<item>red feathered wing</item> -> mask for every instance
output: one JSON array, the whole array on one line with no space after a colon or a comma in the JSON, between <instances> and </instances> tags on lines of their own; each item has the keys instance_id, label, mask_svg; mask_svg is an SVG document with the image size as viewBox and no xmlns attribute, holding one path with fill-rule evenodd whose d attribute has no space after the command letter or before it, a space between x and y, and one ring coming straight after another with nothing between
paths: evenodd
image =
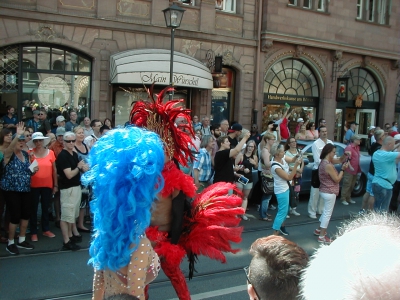
<instances>
[{"instance_id":1,"label":"red feathered wing","mask_svg":"<svg viewBox=\"0 0 400 300\"><path fill-rule=\"evenodd\" d=\"M185 233L181 237L180 242L189 254L202 255L218 260L224 263L226 262L226 258L223 252L237 253L240 249L233 249L230 244L232 242L239 243L241 240L241 235L243 228L238 226L241 219L237 216L244 214L244 209L240 207L242 200L240 196L241 194L234 184L224 183L220 182L212 185L199 194L192 203L191 216L186 218L185 222L186 228L184 229ZM228 193L233 190L234 194Z\"/></svg>"}]
</instances>

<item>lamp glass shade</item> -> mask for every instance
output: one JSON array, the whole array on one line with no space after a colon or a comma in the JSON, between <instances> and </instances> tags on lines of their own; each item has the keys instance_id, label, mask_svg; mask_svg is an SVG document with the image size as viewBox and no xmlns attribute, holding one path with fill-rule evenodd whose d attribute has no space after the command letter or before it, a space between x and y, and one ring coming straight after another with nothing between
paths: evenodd
<instances>
[{"instance_id":1,"label":"lamp glass shade","mask_svg":"<svg viewBox=\"0 0 400 300\"><path fill-rule=\"evenodd\" d=\"M175 4L173 4L173 5L163 10L164 16L165 18L166 26L170 28L179 28L185 11L184 9Z\"/></svg>"}]
</instances>

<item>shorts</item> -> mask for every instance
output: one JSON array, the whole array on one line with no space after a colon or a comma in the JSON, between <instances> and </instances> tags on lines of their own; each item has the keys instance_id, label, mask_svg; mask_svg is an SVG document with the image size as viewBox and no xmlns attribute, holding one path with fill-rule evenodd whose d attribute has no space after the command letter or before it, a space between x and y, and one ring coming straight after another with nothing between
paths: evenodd
<instances>
[{"instance_id":1,"label":"shorts","mask_svg":"<svg viewBox=\"0 0 400 300\"><path fill-rule=\"evenodd\" d=\"M369 173L367 174L367 178L366 193L367 191L370 195L370 196L374 197L374 194L372 190L372 182L374 178L374 175L373 175Z\"/></svg>"},{"instance_id":2,"label":"shorts","mask_svg":"<svg viewBox=\"0 0 400 300\"><path fill-rule=\"evenodd\" d=\"M68 223L75 223L79 215L79 211L81 200L82 194L80 185L66 189L61 189L60 192L61 215L61 220Z\"/></svg>"},{"instance_id":3,"label":"shorts","mask_svg":"<svg viewBox=\"0 0 400 300\"><path fill-rule=\"evenodd\" d=\"M253 182L250 182L245 185L241 183L237 182L235 182L235 183L237 187L238 188L242 190L248 190L252 189L253 185Z\"/></svg>"}]
</instances>

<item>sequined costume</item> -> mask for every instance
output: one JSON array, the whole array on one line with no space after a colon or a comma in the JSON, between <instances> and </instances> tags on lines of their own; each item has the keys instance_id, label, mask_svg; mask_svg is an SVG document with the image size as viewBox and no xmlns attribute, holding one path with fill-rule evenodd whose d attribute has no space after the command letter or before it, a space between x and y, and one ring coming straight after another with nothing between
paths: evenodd
<instances>
[{"instance_id":1,"label":"sequined costume","mask_svg":"<svg viewBox=\"0 0 400 300\"><path fill-rule=\"evenodd\" d=\"M193 145L192 140L194 133L191 124L190 111L182 106L183 100L174 100L163 103L164 95L173 88L166 88L155 97L152 88L148 90L149 100L136 102L131 112L131 124L142 127L158 133L164 144L167 160L162 174L164 179L165 185L153 207L150 227L146 230L146 234L152 242L154 249L160 257L161 267L170 280L180 300L187 300L191 299L184 275L180 268L180 263L187 254L190 262L190 279L194 271L194 262L197 255L206 255L212 258L225 262L225 257L221 252L230 252L234 253L238 251L231 248L230 242L240 242L242 227L237 227L240 221L237 215L243 214L244 210L240 206L242 197L232 194L232 190L238 192L234 185L223 183L211 186L195 199L192 206L188 205L188 198L194 198L196 189L193 178L185 174L177 167L178 163L183 166L188 166L188 160L194 159L190 149Z\"/></svg>"},{"instance_id":2,"label":"sequined costume","mask_svg":"<svg viewBox=\"0 0 400 300\"><path fill-rule=\"evenodd\" d=\"M148 238L143 236L140 240L138 249L130 255L130 261L128 265L115 272L107 269L102 271L95 270L95 274L93 284L93 300L101 299L120 294L127 294L134 295L140 299L145 299L144 292L144 287L156 278L160 269L160 262L157 254L153 249Z\"/></svg>"},{"instance_id":3,"label":"sequined costume","mask_svg":"<svg viewBox=\"0 0 400 300\"><path fill-rule=\"evenodd\" d=\"M161 173L164 166L164 152L162 142L155 133L135 127L121 128L112 130L98 140L91 150L89 157L90 170L83 175L82 181L85 186L89 185L93 187L94 198L91 203L91 208L94 218L94 232L89 252L91 257L88 263L94 266L95 272L93 287L93 300L99 300L114 295L127 293L141 299L145 299L145 286L157 276L160 268L159 258L153 249L149 240L145 235L145 229L149 226L151 214L150 209L158 194L164 186L164 181Z\"/></svg>"}]
</instances>

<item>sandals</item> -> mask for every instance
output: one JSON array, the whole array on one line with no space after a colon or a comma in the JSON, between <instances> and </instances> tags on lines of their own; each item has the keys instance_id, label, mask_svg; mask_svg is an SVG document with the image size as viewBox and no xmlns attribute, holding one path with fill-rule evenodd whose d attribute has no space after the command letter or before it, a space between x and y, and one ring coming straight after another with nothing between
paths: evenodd
<instances>
[{"instance_id":1,"label":"sandals","mask_svg":"<svg viewBox=\"0 0 400 300\"><path fill-rule=\"evenodd\" d=\"M273 220L267 216L266 218L262 218L261 220L270 222Z\"/></svg>"}]
</instances>

